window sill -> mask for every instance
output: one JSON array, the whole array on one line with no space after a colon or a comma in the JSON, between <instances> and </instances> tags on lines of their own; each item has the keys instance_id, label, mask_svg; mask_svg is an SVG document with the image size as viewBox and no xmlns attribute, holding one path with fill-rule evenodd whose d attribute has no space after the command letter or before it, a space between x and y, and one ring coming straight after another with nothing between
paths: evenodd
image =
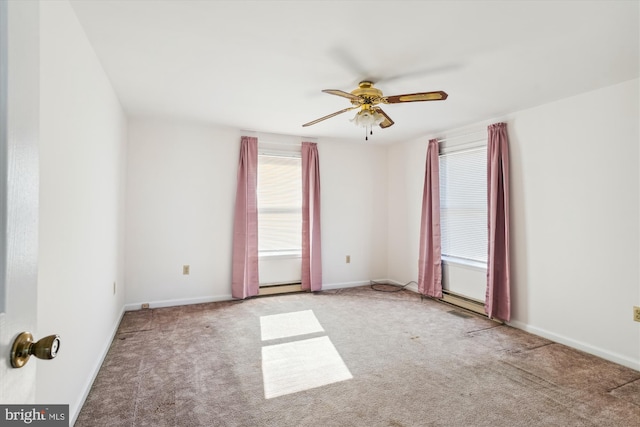
<instances>
[{"instance_id":1,"label":"window sill","mask_svg":"<svg viewBox=\"0 0 640 427\"><path fill-rule=\"evenodd\" d=\"M280 259L297 259L301 258L301 253L299 252L281 252L275 253L271 252L273 253L259 253L259 259L267 259L271 260Z\"/></svg>"},{"instance_id":2,"label":"window sill","mask_svg":"<svg viewBox=\"0 0 640 427\"><path fill-rule=\"evenodd\" d=\"M487 268L487 264L485 262L481 262L475 261L459 258L454 257L442 256L441 258L443 265L449 265L466 268L471 270L482 271L486 272Z\"/></svg>"}]
</instances>

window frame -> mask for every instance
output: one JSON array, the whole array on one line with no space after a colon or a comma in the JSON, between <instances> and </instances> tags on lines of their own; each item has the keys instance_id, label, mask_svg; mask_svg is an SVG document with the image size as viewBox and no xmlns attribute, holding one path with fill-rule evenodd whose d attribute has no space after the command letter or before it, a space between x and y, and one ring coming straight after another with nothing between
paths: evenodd
<instances>
[{"instance_id":1,"label":"window frame","mask_svg":"<svg viewBox=\"0 0 640 427\"><path fill-rule=\"evenodd\" d=\"M258 178L260 175L260 157L276 157L297 159L301 159L301 147L289 146L284 144L275 147L270 144L261 147L259 143L258 152ZM302 254L302 239L300 239L299 249L260 250L260 223L261 209L257 201L258 217L258 257L272 259L290 259L301 258ZM302 231L302 200L301 198L299 211L300 215L300 234ZM282 212L295 212L291 209L286 209ZM302 181L300 178L300 188L302 191ZM259 193L259 186L256 191ZM273 208L269 208L274 213ZM299 166L302 168L301 161ZM299 212L296 208L295 213Z\"/></svg>"},{"instance_id":2,"label":"window frame","mask_svg":"<svg viewBox=\"0 0 640 427\"><path fill-rule=\"evenodd\" d=\"M484 139L458 144L447 144L443 142L439 144L439 174L440 186L442 186L442 178L441 169L443 156L477 150L482 150L487 154L488 142ZM443 250L441 257L444 264L459 265L475 270L481 270L486 271L487 267L487 260L482 261L453 255L445 255ZM441 232L441 237L443 233L442 226L442 193L440 196ZM488 207L485 199L485 203L484 207L486 215L488 215ZM488 240L487 222L485 220L485 231ZM485 184L485 197L487 185L485 172L484 180ZM488 241L486 246L488 249Z\"/></svg>"}]
</instances>

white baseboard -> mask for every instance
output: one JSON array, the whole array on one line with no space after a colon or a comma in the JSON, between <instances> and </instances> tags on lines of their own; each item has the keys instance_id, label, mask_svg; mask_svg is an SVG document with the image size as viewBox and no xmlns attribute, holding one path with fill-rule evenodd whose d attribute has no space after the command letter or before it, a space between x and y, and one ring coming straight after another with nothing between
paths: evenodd
<instances>
[{"instance_id":1,"label":"white baseboard","mask_svg":"<svg viewBox=\"0 0 640 427\"><path fill-rule=\"evenodd\" d=\"M142 309L142 304L149 304L149 308L157 308L178 306L214 302L229 301L234 299L231 294L226 295L210 296L193 298L177 299L154 301L145 301L125 304L124 311L134 311ZM330 290L353 287L363 286L371 284L369 280L365 280L361 281L347 282L328 284L323 284L322 290ZM385 279L380 279L380 281L387 280Z\"/></svg>"},{"instance_id":2,"label":"white baseboard","mask_svg":"<svg viewBox=\"0 0 640 427\"><path fill-rule=\"evenodd\" d=\"M507 323L508 325L525 331L530 333L550 340L585 352L627 367L640 371L640 360L636 360L601 348L554 333L519 321L514 320Z\"/></svg>"},{"instance_id":3,"label":"white baseboard","mask_svg":"<svg viewBox=\"0 0 640 427\"><path fill-rule=\"evenodd\" d=\"M149 308L157 308L178 306L214 302L229 301L234 299L231 294L224 295L201 297L194 298L178 299L155 301L145 301L125 304L124 311L134 311L142 309L142 304L149 304ZM346 282L327 284L323 284L322 290L331 290L369 285L372 281L368 280L362 280L360 281ZM387 282L396 284L396 282L386 279L377 279L373 281ZM417 284L414 289L417 291Z\"/></svg>"},{"instance_id":4,"label":"white baseboard","mask_svg":"<svg viewBox=\"0 0 640 427\"><path fill-rule=\"evenodd\" d=\"M323 284L322 286L322 290L332 290L344 288L356 287L368 285L370 284L370 283L369 279L365 281L361 281L347 282L328 284Z\"/></svg>"},{"instance_id":5,"label":"white baseboard","mask_svg":"<svg viewBox=\"0 0 640 427\"><path fill-rule=\"evenodd\" d=\"M149 308L157 308L178 306L224 301L229 301L234 299L230 293L229 295L212 296L192 298L167 300L155 301L149 301L125 304L124 309L126 311L131 311L140 310L143 304L149 304Z\"/></svg>"},{"instance_id":6,"label":"white baseboard","mask_svg":"<svg viewBox=\"0 0 640 427\"><path fill-rule=\"evenodd\" d=\"M413 282L406 283L402 283L395 280L389 279L382 279L378 280L374 280L377 282L381 282L403 287L408 290L412 291L416 293L419 293L418 287L417 283Z\"/></svg>"},{"instance_id":7,"label":"white baseboard","mask_svg":"<svg viewBox=\"0 0 640 427\"><path fill-rule=\"evenodd\" d=\"M74 425L86 400L94 382L102 366L117 332L125 311L123 306L116 321L112 327L111 336L106 342L99 357L92 370L92 373L85 384L84 391L73 408L70 405L70 426Z\"/></svg>"},{"instance_id":8,"label":"white baseboard","mask_svg":"<svg viewBox=\"0 0 640 427\"><path fill-rule=\"evenodd\" d=\"M362 281L346 282L330 284L323 284L322 290L330 290L353 287L364 286L370 285L373 282L378 283L389 284L399 286L411 291L418 292L418 288L416 283L412 283L408 284L399 282L391 279L380 278L378 279L364 280Z\"/></svg>"}]
</instances>

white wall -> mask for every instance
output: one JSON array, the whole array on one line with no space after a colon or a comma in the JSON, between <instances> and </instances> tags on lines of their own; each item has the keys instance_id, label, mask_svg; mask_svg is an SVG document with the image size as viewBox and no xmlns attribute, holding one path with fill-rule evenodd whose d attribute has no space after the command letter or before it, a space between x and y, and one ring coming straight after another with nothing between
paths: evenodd
<instances>
[{"instance_id":1,"label":"white wall","mask_svg":"<svg viewBox=\"0 0 640 427\"><path fill-rule=\"evenodd\" d=\"M419 244L422 197L424 182L426 155L428 139L396 144L388 148L388 155L388 238L388 257L387 262L389 279L404 284L417 280L418 274Z\"/></svg>"},{"instance_id":2,"label":"white wall","mask_svg":"<svg viewBox=\"0 0 640 427\"><path fill-rule=\"evenodd\" d=\"M127 260L126 273L128 309L137 309L142 302L157 306L231 299L231 257L234 202L241 131L183 122L138 118L131 120L129 128L127 191ZM386 148L327 140L318 144L321 168L323 260L323 281L326 288L366 283L369 279L386 278ZM191 275L182 275L183 264L191 265ZM345 264L345 255L351 255L351 264Z\"/></svg>"},{"instance_id":3,"label":"white wall","mask_svg":"<svg viewBox=\"0 0 640 427\"><path fill-rule=\"evenodd\" d=\"M258 263L260 285L286 284L301 283L301 255L289 255L284 256L260 257Z\"/></svg>"},{"instance_id":4,"label":"white wall","mask_svg":"<svg viewBox=\"0 0 640 427\"><path fill-rule=\"evenodd\" d=\"M456 262L442 261L442 288L450 291L456 294L479 301L484 302L486 291L486 268L474 265L470 265Z\"/></svg>"},{"instance_id":5,"label":"white wall","mask_svg":"<svg viewBox=\"0 0 640 427\"><path fill-rule=\"evenodd\" d=\"M364 142L358 143L333 140L323 140L318 143L321 177L321 199L323 283L325 289L355 285L368 284L370 280L383 279L387 277L386 261L387 257L387 170L386 158L387 148ZM351 263L346 263L346 255L351 256Z\"/></svg>"},{"instance_id":6,"label":"white wall","mask_svg":"<svg viewBox=\"0 0 640 427\"><path fill-rule=\"evenodd\" d=\"M139 308L142 302L155 306L231 299L231 257L237 169L241 134L238 130L218 128L197 124L138 118L130 121L129 134L127 187L126 274L128 308ZM182 265L190 265L190 275L182 275Z\"/></svg>"},{"instance_id":7,"label":"white wall","mask_svg":"<svg viewBox=\"0 0 640 427\"><path fill-rule=\"evenodd\" d=\"M38 403L70 404L71 418L75 417L97 371L121 317L124 301L124 191L126 118L108 80L68 2L40 2L41 85L40 114L40 221L38 291L38 336L58 333L63 341L56 360L31 362L38 363L36 399ZM113 282L119 286L114 296Z\"/></svg>"},{"instance_id":8,"label":"white wall","mask_svg":"<svg viewBox=\"0 0 640 427\"><path fill-rule=\"evenodd\" d=\"M640 370L640 324L632 322L632 306L640 303L638 210L640 191L638 181L639 160L638 95L638 79L515 114L508 122L511 147L513 241L513 324L526 329L624 364Z\"/></svg>"},{"instance_id":9,"label":"white wall","mask_svg":"<svg viewBox=\"0 0 640 427\"><path fill-rule=\"evenodd\" d=\"M640 324L632 322L632 306L640 303L638 203L640 199L639 175L638 79L513 114L507 118L511 152L512 286L512 324L535 333L640 370ZM389 155L389 276L400 283L417 278L419 218L427 138L391 147ZM476 125L477 130L487 128L484 123Z\"/></svg>"}]
</instances>

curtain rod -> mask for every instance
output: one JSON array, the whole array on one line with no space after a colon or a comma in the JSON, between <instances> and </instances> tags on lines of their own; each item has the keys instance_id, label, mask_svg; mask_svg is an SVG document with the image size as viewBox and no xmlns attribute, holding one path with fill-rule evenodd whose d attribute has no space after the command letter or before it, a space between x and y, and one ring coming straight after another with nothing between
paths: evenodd
<instances>
[{"instance_id":1,"label":"curtain rod","mask_svg":"<svg viewBox=\"0 0 640 427\"><path fill-rule=\"evenodd\" d=\"M280 146L296 146L300 145L303 141L282 142L275 142L268 140L262 140L258 137L258 145L263 144L273 146L275 145Z\"/></svg>"},{"instance_id":2,"label":"curtain rod","mask_svg":"<svg viewBox=\"0 0 640 427\"><path fill-rule=\"evenodd\" d=\"M296 135L290 135L280 134L265 132L253 131L245 129L241 129L242 136L250 136L258 138L258 141L262 140L266 143L282 145L289 145L298 144L302 142L317 142L319 138L315 137L311 137Z\"/></svg>"},{"instance_id":3,"label":"curtain rod","mask_svg":"<svg viewBox=\"0 0 640 427\"><path fill-rule=\"evenodd\" d=\"M465 137L478 135L483 134L487 135L486 134L486 130L481 130L483 131L479 131L471 132L466 134L458 135L441 139L437 139L439 143L453 140L458 139Z\"/></svg>"}]
</instances>

